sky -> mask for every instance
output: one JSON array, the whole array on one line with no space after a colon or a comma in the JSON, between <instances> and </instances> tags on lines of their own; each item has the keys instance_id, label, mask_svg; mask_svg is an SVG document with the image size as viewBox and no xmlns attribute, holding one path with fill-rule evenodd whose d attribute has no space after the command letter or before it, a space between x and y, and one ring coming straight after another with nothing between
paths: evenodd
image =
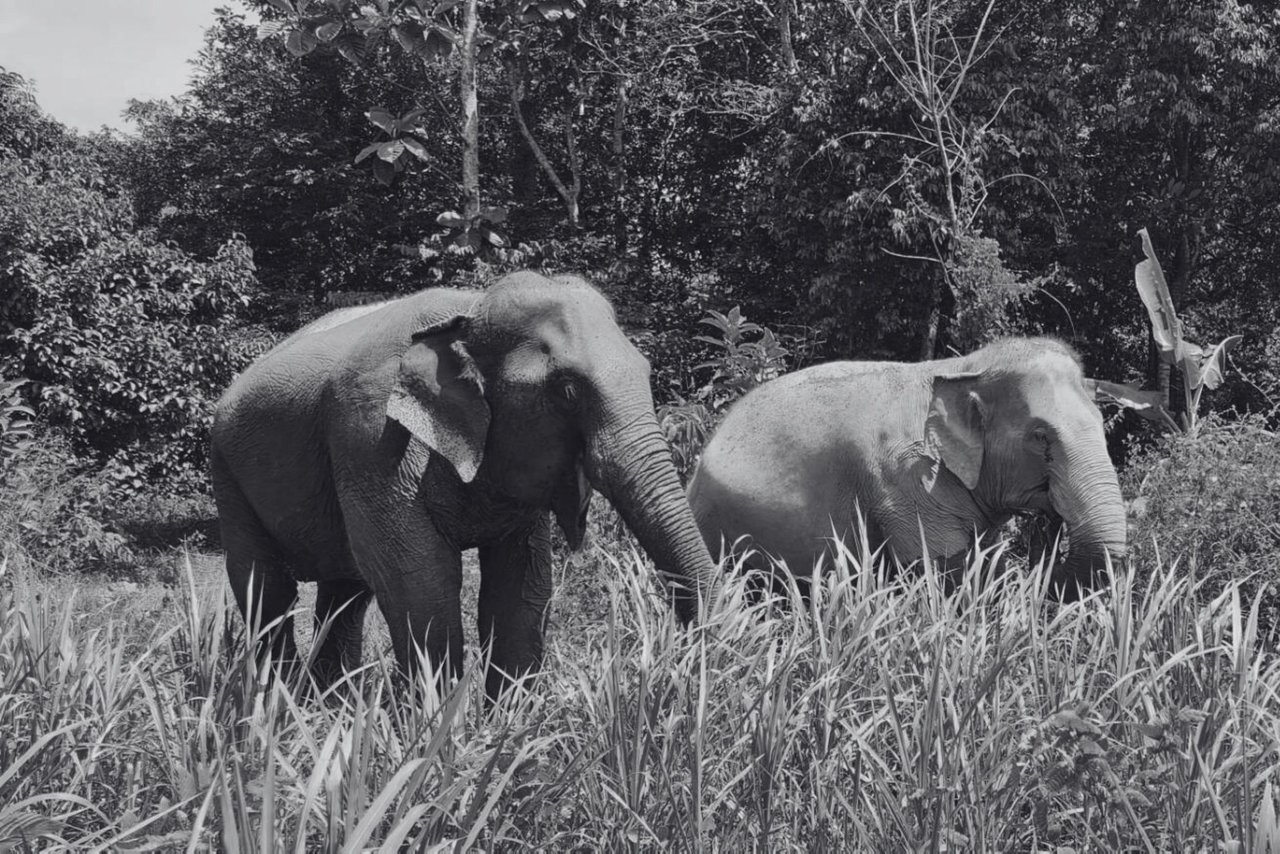
<instances>
[{"instance_id":1,"label":"sky","mask_svg":"<svg viewBox=\"0 0 1280 854\"><path fill-rule=\"evenodd\" d=\"M0 66L34 81L36 98L44 111L60 121L83 131L94 131L103 125L128 130L120 115L130 98L151 99L176 95L185 90L191 70L189 63L202 45L203 30L213 22L213 9L222 5L241 8L231 0L0 0Z\"/></svg>"}]
</instances>

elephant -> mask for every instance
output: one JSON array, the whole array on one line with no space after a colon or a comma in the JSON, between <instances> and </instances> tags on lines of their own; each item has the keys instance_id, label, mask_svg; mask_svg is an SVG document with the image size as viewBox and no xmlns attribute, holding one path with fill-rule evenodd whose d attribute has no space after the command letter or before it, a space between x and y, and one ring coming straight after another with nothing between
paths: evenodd
<instances>
[{"instance_id":1,"label":"elephant","mask_svg":"<svg viewBox=\"0 0 1280 854\"><path fill-rule=\"evenodd\" d=\"M1066 524L1070 536L1068 557L1053 569L1052 584L1059 599L1072 600L1099 580L1108 558L1119 561L1126 546L1126 516L1117 477L1107 451L1102 420L1075 351L1052 337L1004 338L966 356L918 363L835 361L793 372L758 386L733 405L706 446L689 485L688 496L704 538L713 551L736 542L785 563L794 574L806 576L821 556L833 557L836 538L853 545L858 511L864 514L871 547L885 546L904 565L925 553L953 568L973 541L1019 513L1041 511Z\"/></svg>"},{"instance_id":2,"label":"elephant","mask_svg":"<svg viewBox=\"0 0 1280 854\"><path fill-rule=\"evenodd\" d=\"M718 572L696 526L655 414L647 361L625 336L608 301L582 278L524 271L507 275L484 290L433 288L386 302L336 311L299 330L247 368L220 399L212 426L211 471L231 587L246 623L258 608L262 625L282 621L262 653L296 664L297 652L290 615L300 581L317 581L316 623L331 620L329 631L312 657L320 684L361 662L363 620L371 596L384 614L400 670L413 674L422 649L437 672L457 674L463 659L461 552L477 547L481 574L478 608L479 637L491 650L486 690L497 697L508 679L538 670L543 656L545 618L552 591L551 518L575 550L581 544L593 489L611 501L668 583L679 618L696 620L699 594L714 584Z\"/></svg>"}]
</instances>

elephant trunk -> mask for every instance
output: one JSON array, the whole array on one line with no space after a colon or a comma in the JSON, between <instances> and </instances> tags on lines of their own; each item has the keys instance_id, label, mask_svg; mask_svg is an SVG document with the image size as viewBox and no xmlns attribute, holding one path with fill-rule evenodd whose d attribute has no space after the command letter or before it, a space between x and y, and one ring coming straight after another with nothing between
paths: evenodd
<instances>
[{"instance_id":1,"label":"elephant trunk","mask_svg":"<svg viewBox=\"0 0 1280 854\"><path fill-rule=\"evenodd\" d=\"M610 419L612 424L598 434L589 444L587 469L593 485L612 503L653 561L662 580L672 594L678 616L686 624L696 619L698 595L708 596L717 579L717 569L699 531L674 466L669 447L657 423L646 389L645 400Z\"/></svg>"},{"instance_id":2,"label":"elephant trunk","mask_svg":"<svg viewBox=\"0 0 1280 854\"><path fill-rule=\"evenodd\" d=\"M1126 518L1117 476L1105 449L1105 440L1100 435L1087 444L1087 449L1076 453L1067 452L1060 469L1055 466L1050 475L1050 500L1066 524L1070 538L1068 557L1054 571L1053 582L1064 602L1077 598L1081 591L1093 587L1105 570L1108 557L1117 564L1123 559L1126 547Z\"/></svg>"}]
</instances>

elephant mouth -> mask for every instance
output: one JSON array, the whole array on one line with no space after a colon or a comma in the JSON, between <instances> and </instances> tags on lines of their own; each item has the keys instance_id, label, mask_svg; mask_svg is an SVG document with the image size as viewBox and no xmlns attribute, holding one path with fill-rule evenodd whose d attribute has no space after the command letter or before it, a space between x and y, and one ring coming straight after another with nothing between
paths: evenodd
<instances>
[{"instance_id":1,"label":"elephant mouth","mask_svg":"<svg viewBox=\"0 0 1280 854\"><path fill-rule=\"evenodd\" d=\"M584 539L588 512L592 493L592 488L580 459L568 475L557 485L552 494L551 508L558 524L564 534L570 549L575 551L580 548Z\"/></svg>"}]
</instances>

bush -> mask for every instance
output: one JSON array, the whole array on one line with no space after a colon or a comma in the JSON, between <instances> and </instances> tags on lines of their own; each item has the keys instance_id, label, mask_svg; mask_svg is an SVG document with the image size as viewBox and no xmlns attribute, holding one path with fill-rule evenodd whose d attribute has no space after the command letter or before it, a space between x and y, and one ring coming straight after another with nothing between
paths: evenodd
<instances>
[{"instance_id":1,"label":"bush","mask_svg":"<svg viewBox=\"0 0 1280 854\"><path fill-rule=\"evenodd\" d=\"M658 406L658 414L681 476L686 477L692 472L702 448L711 433L733 403L753 388L796 367L796 353L810 353L813 339L808 335L778 335L768 328L746 320L738 306L725 314L712 310L700 323L711 327L715 334L695 336L694 341L710 350L710 358L695 367L697 371L710 374L704 382L683 394L678 391L673 393L674 400Z\"/></svg>"},{"instance_id":2,"label":"bush","mask_svg":"<svg viewBox=\"0 0 1280 854\"><path fill-rule=\"evenodd\" d=\"M22 403L21 388L28 382L24 380L0 380L0 483L2 483L11 464L30 446L32 439L32 419L34 412Z\"/></svg>"},{"instance_id":3,"label":"bush","mask_svg":"<svg viewBox=\"0 0 1280 854\"><path fill-rule=\"evenodd\" d=\"M136 579L160 577L169 580L175 562L171 558L176 547L207 549L217 547L216 514L211 496L205 494L203 476L175 480L161 492L126 482L129 472L116 465L99 466L93 461L76 455L65 437L47 433L36 435L0 481L0 541L5 549L0 558L53 574L81 572Z\"/></svg>"},{"instance_id":4,"label":"bush","mask_svg":"<svg viewBox=\"0 0 1280 854\"><path fill-rule=\"evenodd\" d=\"M1272 586L1264 602L1264 625L1280 626L1280 597L1275 590L1280 583L1280 443L1259 415L1231 422L1212 415L1204 420L1196 435L1172 434L1154 446L1136 453L1121 479L1126 496L1132 496L1131 558L1143 564L1154 565L1156 551L1166 563L1178 558L1187 571L1205 578L1205 591L1213 595L1235 578L1250 599L1266 584Z\"/></svg>"},{"instance_id":5,"label":"bush","mask_svg":"<svg viewBox=\"0 0 1280 854\"><path fill-rule=\"evenodd\" d=\"M104 189L99 169L88 155L64 152L25 160L0 160L0 350L0 365L31 380L28 395L43 421L66 432L76 453L113 464L120 486L164 481L204 469L208 419L217 394L248 361L228 344L222 332L248 300L254 269L249 248L239 239L228 240L211 260L201 261L134 230L129 204Z\"/></svg>"},{"instance_id":6,"label":"bush","mask_svg":"<svg viewBox=\"0 0 1280 854\"><path fill-rule=\"evenodd\" d=\"M132 565L134 557L123 535L111 529L104 519L104 508L110 505L110 484L73 455L66 439L44 435L31 443L0 485L0 543L4 543L4 560L57 573L80 570L119 575Z\"/></svg>"}]
</instances>

